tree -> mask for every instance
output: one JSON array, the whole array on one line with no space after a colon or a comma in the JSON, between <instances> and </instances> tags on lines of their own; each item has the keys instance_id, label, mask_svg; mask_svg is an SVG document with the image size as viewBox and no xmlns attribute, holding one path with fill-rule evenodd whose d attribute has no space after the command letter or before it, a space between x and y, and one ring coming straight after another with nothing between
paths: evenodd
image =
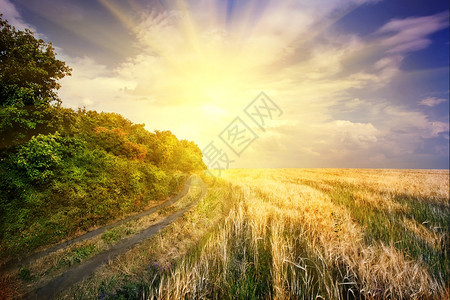
<instances>
[{"instance_id":1,"label":"tree","mask_svg":"<svg viewBox=\"0 0 450 300\"><path fill-rule=\"evenodd\" d=\"M56 59L54 49L51 43L47 43L41 39L35 38L33 32L27 29L23 31L14 29L0 14L0 151L28 141L34 135L41 133L48 133L52 114L52 108L59 106L60 102L56 92L60 87L58 80L70 74L71 70L64 62Z\"/></svg>"}]
</instances>

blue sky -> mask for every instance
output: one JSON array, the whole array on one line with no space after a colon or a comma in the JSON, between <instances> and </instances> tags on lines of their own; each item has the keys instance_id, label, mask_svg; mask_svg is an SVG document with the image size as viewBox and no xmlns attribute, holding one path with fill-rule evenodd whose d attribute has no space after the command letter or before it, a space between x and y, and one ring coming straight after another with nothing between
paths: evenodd
<instances>
[{"instance_id":1,"label":"blue sky","mask_svg":"<svg viewBox=\"0 0 450 300\"><path fill-rule=\"evenodd\" d=\"M60 57L73 68L73 76L63 80L60 95L65 106L119 112L136 123L145 123L149 130L170 130L180 137L196 141L203 149L237 116L244 116L242 110L262 90L283 109L283 116L270 122L270 128L264 131L254 128L259 138L239 157L234 157L234 167L357 167L380 168L449 168L449 1L386 0L382 1L345 0L331 1L224 1L146 1L142 0L108 1L0 0L0 6L5 18L18 28L32 28L40 37L53 42Z\"/></svg>"}]
</instances>

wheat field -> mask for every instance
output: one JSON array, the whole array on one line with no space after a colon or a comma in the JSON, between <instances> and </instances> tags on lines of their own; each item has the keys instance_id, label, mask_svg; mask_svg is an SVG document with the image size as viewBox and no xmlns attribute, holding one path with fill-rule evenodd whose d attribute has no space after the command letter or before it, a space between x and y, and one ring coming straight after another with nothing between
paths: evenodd
<instances>
[{"instance_id":1,"label":"wheat field","mask_svg":"<svg viewBox=\"0 0 450 300\"><path fill-rule=\"evenodd\" d=\"M196 255L185 256L177 266L146 286L144 297L150 299L211 298L220 299L224 298L323 299L443 299L449 298L449 172L430 170L365 170L343 169L239 169L226 171L221 180L215 180L211 189L228 186L225 200L233 204L224 221Z\"/></svg>"},{"instance_id":2,"label":"wheat field","mask_svg":"<svg viewBox=\"0 0 450 300\"><path fill-rule=\"evenodd\" d=\"M206 175L202 178L207 186L207 194L182 217L154 236L99 269L94 275L64 291L57 299L449 299L450 283L449 233L450 223L449 170L384 170L362 169L231 169L222 172L222 176L214 178Z\"/></svg>"}]
</instances>

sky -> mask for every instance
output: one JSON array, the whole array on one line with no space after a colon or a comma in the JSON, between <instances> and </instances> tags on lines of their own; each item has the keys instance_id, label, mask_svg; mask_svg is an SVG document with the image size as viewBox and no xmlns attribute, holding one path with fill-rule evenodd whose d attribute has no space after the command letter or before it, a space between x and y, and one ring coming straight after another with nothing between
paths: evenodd
<instances>
[{"instance_id":1,"label":"sky","mask_svg":"<svg viewBox=\"0 0 450 300\"><path fill-rule=\"evenodd\" d=\"M135 123L145 123L147 130L170 130L180 138L195 141L205 154L205 162L211 167L269 168L275 167L404 168L449 169L449 1L397 0L332 0L298 1L242 0L238 1L210 0L185 1L181 0L77 0L0 0L0 11L7 20L18 29L30 28L40 38L52 42L60 59L65 61L73 69L71 77L64 78L59 93L63 106L119 113Z\"/></svg>"}]
</instances>

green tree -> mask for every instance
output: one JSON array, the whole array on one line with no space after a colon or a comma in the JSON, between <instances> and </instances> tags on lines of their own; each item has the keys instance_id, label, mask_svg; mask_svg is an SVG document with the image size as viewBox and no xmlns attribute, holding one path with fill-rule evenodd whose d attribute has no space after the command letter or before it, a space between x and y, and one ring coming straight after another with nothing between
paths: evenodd
<instances>
[{"instance_id":1,"label":"green tree","mask_svg":"<svg viewBox=\"0 0 450 300\"><path fill-rule=\"evenodd\" d=\"M80 230L86 230L122 215L145 208L151 201L165 198L179 189L186 174L207 168L201 160L202 153L195 143L179 139L169 131L148 132L142 124L134 124L120 114L62 108L57 95L58 80L70 74L70 69L61 61L56 59L52 45L34 37L30 30L18 31L2 19L0 14L0 254L24 252L69 236Z\"/></svg>"},{"instance_id":2,"label":"green tree","mask_svg":"<svg viewBox=\"0 0 450 300\"><path fill-rule=\"evenodd\" d=\"M51 131L51 121L53 108L61 103L56 92L60 87L58 80L70 74L71 69L62 61L56 59L54 49L51 43L47 43L41 39L37 39L31 31L27 29L20 31L9 25L7 21L2 19L0 14L0 149L4 150L8 148L25 142L38 133L47 133Z\"/></svg>"}]
</instances>

